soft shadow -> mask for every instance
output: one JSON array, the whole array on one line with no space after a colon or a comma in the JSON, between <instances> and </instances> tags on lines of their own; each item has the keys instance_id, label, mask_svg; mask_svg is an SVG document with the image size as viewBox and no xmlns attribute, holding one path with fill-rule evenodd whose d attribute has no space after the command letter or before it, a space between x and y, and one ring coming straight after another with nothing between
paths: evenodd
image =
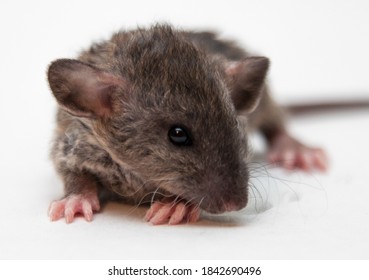
<instances>
[{"instance_id":1,"label":"soft shadow","mask_svg":"<svg viewBox=\"0 0 369 280\"><path fill-rule=\"evenodd\" d=\"M196 227L206 227L223 228L227 227L232 228L248 226L249 222L247 218L248 217L233 216L232 214L216 215L212 215L205 213L201 216L201 219L196 223L191 225L191 226Z\"/></svg>"},{"instance_id":2,"label":"soft shadow","mask_svg":"<svg viewBox=\"0 0 369 280\"><path fill-rule=\"evenodd\" d=\"M203 212L201 216L199 221L195 223L189 224L184 223L176 226L205 227L223 228L226 227L242 227L248 224L252 221L247 213L243 212L244 213L230 213L218 215L214 215ZM106 202L103 206L100 212L94 215L106 216L112 218L117 218L128 217L135 220L139 222L145 223L144 218L146 211L150 208L147 206L137 206L116 202ZM168 226L166 225L160 225L163 226Z\"/></svg>"},{"instance_id":3,"label":"soft shadow","mask_svg":"<svg viewBox=\"0 0 369 280\"><path fill-rule=\"evenodd\" d=\"M101 215L105 215L107 216L116 218L117 217L128 217L139 220L143 221L145 214L148 209L148 207L142 206L138 206L117 202L113 202L109 201L111 202L105 202L102 206L100 213Z\"/></svg>"}]
</instances>

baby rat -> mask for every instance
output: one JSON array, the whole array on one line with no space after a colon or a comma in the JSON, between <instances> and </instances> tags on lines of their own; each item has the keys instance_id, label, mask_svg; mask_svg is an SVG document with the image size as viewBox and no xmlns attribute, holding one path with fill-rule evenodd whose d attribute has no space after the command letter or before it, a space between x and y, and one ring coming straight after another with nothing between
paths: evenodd
<instances>
[{"instance_id":1,"label":"baby rat","mask_svg":"<svg viewBox=\"0 0 369 280\"><path fill-rule=\"evenodd\" d=\"M242 209L247 204L249 176L247 159L248 153L247 134L252 129L258 129L265 137L269 146L268 160L288 168L315 169L325 170L327 164L323 150L306 147L287 133L282 111L270 97L265 81L269 63L268 58L251 56L232 42L219 40L215 34L206 32L200 33L177 30L168 25L156 25L150 28L116 33L107 41L93 45L76 59L60 59L51 63L48 70L48 79L52 92L58 103L57 124L52 152L52 159L64 183L65 197L50 204L49 215L52 221L65 217L67 223L71 223L77 213L82 214L87 221L92 221L94 211L99 211L101 195L108 193L134 205L149 204L146 220L153 224L193 222L199 219L200 209L212 213L220 213ZM248 129L243 124L247 117Z\"/></svg>"}]
</instances>

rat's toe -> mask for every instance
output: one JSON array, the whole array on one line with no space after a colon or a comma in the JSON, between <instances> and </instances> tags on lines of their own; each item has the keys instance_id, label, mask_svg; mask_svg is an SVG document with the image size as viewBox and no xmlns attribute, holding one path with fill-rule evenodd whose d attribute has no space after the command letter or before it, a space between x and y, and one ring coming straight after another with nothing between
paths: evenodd
<instances>
[{"instance_id":1,"label":"rat's toe","mask_svg":"<svg viewBox=\"0 0 369 280\"><path fill-rule=\"evenodd\" d=\"M169 202L154 202L146 214L144 219L154 225L166 224L173 225L177 225L185 222L190 223L196 222L199 218L200 214L199 208L192 205L187 204L182 201L180 202L173 201Z\"/></svg>"},{"instance_id":2,"label":"rat's toe","mask_svg":"<svg viewBox=\"0 0 369 280\"><path fill-rule=\"evenodd\" d=\"M161 202L154 202L146 213L145 220L150 223L154 225L159 225L168 223L170 225L177 225L185 222L188 223L194 223L199 219L200 215L200 209L191 204L187 204L183 201L171 201L165 202L159 201Z\"/></svg>"},{"instance_id":3,"label":"rat's toe","mask_svg":"<svg viewBox=\"0 0 369 280\"><path fill-rule=\"evenodd\" d=\"M82 204L82 211L83 215L87 221L91 222L93 218L93 214L92 205L87 201L83 201Z\"/></svg>"},{"instance_id":4,"label":"rat's toe","mask_svg":"<svg viewBox=\"0 0 369 280\"><path fill-rule=\"evenodd\" d=\"M187 219L189 223L194 223L198 221L200 217L200 208L196 206L192 205L193 206L190 206L188 214L188 218Z\"/></svg>"},{"instance_id":5,"label":"rat's toe","mask_svg":"<svg viewBox=\"0 0 369 280\"><path fill-rule=\"evenodd\" d=\"M162 204L161 207L153 216L153 217L148 221L154 225L158 225L162 224L167 223L175 209L173 203L170 203L166 204Z\"/></svg>"},{"instance_id":6,"label":"rat's toe","mask_svg":"<svg viewBox=\"0 0 369 280\"><path fill-rule=\"evenodd\" d=\"M62 201L53 201L50 205L48 213L49 217L51 221L56 221L62 218L64 215L65 204L65 200L60 200Z\"/></svg>"},{"instance_id":7,"label":"rat's toe","mask_svg":"<svg viewBox=\"0 0 369 280\"><path fill-rule=\"evenodd\" d=\"M148 222L150 222L151 218L153 218L154 214L155 216L156 214L162 206L162 203L158 202L154 202L150 207L148 211L146 213L144 220Z\"/></svg>"},{"instance_id":8,"label":"rat's toe","mask_svg":"<svg viewBox=\"0 0 369 280\"><path fill-rule=\"evenodd\" d=\"M328 168L328 158L326 154L323 150L319 149L316 149L314 152L313 157L314 163L314 167L320 170L321 171L326 171Z\"/></svg>"},{"instance_id":9,"label":"rat's toe","mask_svg":"<svg viewBox=\"0 0 369 280\"><path fill-rule=\"evenodd\" d=\"M56 221L64 216L66 223L71 223L74 221L75 215L79 213L83 215L86 221L92 221L94 211L98 211L100 208L100 204L96 193L92 193L80 194L76 194L70 195L65 198L58 201L52 202L49 209L49 216L51 221Z\"/></svg>"},{"instance_id":10,"label":"rat's toe","mask_svg":"<svg viewBox=\"0 0 369 280\"><path fill-rule=\"evenodd\" d=\"M181 223L183 221L187 214L188 210L188 208L186 208L185 204L181 202L182 203L178 203L175 207L175 209L172 214L168 223L168 224L172 225L176 225Z\"/></svg>"},{"instance_id":11,"label":"rat's toe","mask_svg":"<svg viewBox=\"0 0 369 280\"><path fill-rule=\"evenodd\" d=\"M311 153L302 152L298 154L298 164L297 164L302 170L306 171L310 171L313 167L313 161Z\"/></svg>"},{"instance_id":12,"label":"rat's toe","mask_svg":"<svg viewBox=\"0 0 369 280\"><path fill-rule=\"evenodd\" d=\"M291 150L285 150L281 155L281 162L283 167L289 170L291 170L295 168L296 164L296 155L295 151Z\"/></svg>"},{"instance_id":13,"label":"rat's toe","mask_svg":"<svg viewBox=\"0 0 369 280\"><path fill-rule=\"evenodd\" d=\"M328 167L327 158L323 150L319 149L311 148L307 147L298 152L298 160L296 166L296 167L308 172L311 171L315 170L326 171L327 167Z\"/></svg>"}]
</instances>

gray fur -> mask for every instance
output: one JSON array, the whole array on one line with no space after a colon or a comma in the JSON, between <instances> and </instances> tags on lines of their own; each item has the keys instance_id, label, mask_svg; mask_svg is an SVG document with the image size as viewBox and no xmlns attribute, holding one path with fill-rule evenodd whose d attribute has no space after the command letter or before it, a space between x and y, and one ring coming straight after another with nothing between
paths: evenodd
<instances>
[{"instance_id":1,"label":"gray fur","mask_svg":"<svg viewBox=\"0 0 369 280\"><path fill-rule=\"evenodd\" d=\"M264 87L264 80L268 65L266 58L258 58L256 62L241 62L247 58L247 54L233 43L219 40L211 33L194 33L175 30L168 25L156 25L149 29L141 29L113 34L112 39L94 45L88 50L83 52L77 60L57 60L50 65L48 76L51 89L59 104L56 133L52 153L52 157L57 170L64 182L66 196L72 193L81 193L89 189L108 190L128 202L136 204L149 202L171 196L199 205L203 209L212 213L224 212L231 205L240 210L247 202L248 171L247 164L247 134L238 115L243 114L258 103L267 108L274 106ZM257 108L254 114L249 115L250 123L267 131L283 129L280 112L270 109L272 122L265 116L261 117ZM180 125L189 129L194 145L178 147L168 140L168 130L174 125ZM230 63L238 62L236 70L228 71Z\"/></svg>"}]
</instances>

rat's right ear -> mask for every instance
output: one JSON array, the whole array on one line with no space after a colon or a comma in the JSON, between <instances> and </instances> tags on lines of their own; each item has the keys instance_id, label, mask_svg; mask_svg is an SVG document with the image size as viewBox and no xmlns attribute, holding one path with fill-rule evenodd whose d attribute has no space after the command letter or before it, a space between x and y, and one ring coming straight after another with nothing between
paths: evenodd
<instances>
[{"instance_id":1,"label":"rat's right ear","mask_svg":"<svg viewBox=\"0 0 369 280\"><path fill-rule=\"evenodd\" d=\"M123 79L112 74L105 72L90 65L77 60L63 59L59 59L50 64L48 71L48 79L51 89L59 104L70 113L74 116L95 118L98 117L107 117L113 113L113 102L114 94L118 88L123 88L127 85Z\"/></svg>"},{"instance_id":2,"label":"rat's right ear","mask_svg":"<svg viewBox=\"0 0 369 280\"><path fill-rule=\"evenodd\" d=\"M226 67L226 72L230 89L231 98L237 111L244 113L251 113L257 106L261 98L262 90L269 65L269 60L265 57L247 57L245 60L229 63Z\"/></svg>"}]
</instances>

